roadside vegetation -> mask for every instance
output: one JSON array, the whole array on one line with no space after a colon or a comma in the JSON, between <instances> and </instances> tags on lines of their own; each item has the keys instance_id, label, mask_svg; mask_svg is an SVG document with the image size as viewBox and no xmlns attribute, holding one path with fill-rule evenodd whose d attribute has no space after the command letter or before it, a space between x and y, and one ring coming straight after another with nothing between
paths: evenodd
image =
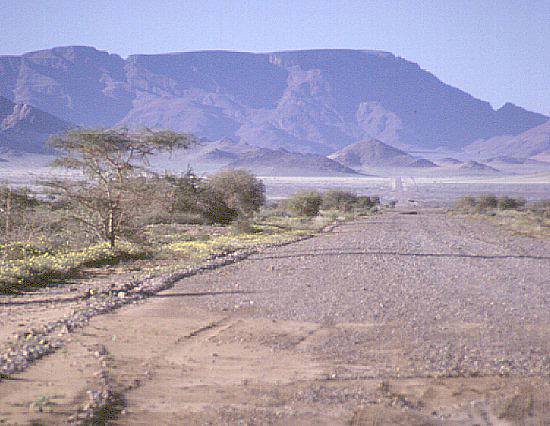
<instances>
[{"instance_id":1,"label":"roadside vegetation","mask_svg":"<svg viewBox=\"0 0 550 426\"><path fill-rule=\"evenodd\" d=\"M502 197L498 197L492 194L485 194L477 197L468 196L458 199L455 204L455 211L477 217L486 219L492 222L505 227L517 233L534 236L550 237L550 200L544 200L528 203L523 198Z\"/></svg>"},{"instance_id":2,"label":"roadside vegetation","mask_svg":"<svg viewBox=\"0 0 550 426\"><path fill-rule=\"evenodd\" d=\"M359 196L352 192L340 190L330 190L325 192L311 191L300 191L287 199L281 201L274 206L283 214L292 215L299 217L315 217L322 213L344 218L349 218L364 215L368 215L377 211L380 207L380 198L376 196Z\"/></svg>"},{"instance_id":3,"label":"roadside vegetation","mask_svg":"<svg viewBox=\"0 0 550 426\"><path fill-rule=\"evenodd\" d=\"M149 167L149 157L158 152L187 147L196 141L191 135L148 131L132 133L125 129L103 131L91 130L71 131L52 140L53 146L62 154L53 166L73 169L79 172L79 179L42 181L41 190L35 191L0 186L0 293L13 293L51 284L62 284L65 280L82 275L84 270L109 265L139 263L139 270L145 273L162 273L201 262L212 256L265 245L289 242L316 232L336 220L343 220L375 212L379 205L378 197L366 197L343 191L298 193L289 199L266 203L265 188L261 180L245 170L227 170L202 178L189 170L184 174L154 173Z\"/></svg>"}]
</instances>

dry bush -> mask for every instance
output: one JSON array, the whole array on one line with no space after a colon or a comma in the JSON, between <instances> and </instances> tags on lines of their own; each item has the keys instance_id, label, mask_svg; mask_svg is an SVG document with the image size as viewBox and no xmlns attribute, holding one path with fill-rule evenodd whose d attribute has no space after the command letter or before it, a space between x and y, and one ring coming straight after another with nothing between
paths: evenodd
<instances>
[{"instance_id":1,"label":"dry bush","mask_svg":"<svg viewBox=\"0 0 550 426\"><path fill-rule=\"evenodd\" d=\"M2 241L7 242L18 238L28 226L28 216L41 204L28 188L16 189L6 186L0 186L0 229Z\"/></svg>"},{"instance_id":2,"label":"dry bush","mask_svg":"<svg viewBox=\"0 0 550 426\"><path fill-rule=\"evenodd\" d=\"M355 193L347 191L341 190L330 190L322 193L322 210L338 210L342 212L347 212L351 211L357 202L358 197Z\"/></svg>"},{"instance_id":3,"label":"dry bush","mask_svg":"<svg viewBox=\"0 0 550 426\"><path fill-rule=\"evenodd\" d=\"M537 216L543 219L550 219L550 200L542 200L535 202L529 206L529 211L536 215Z\"/></svg>"},{"instance_id":4,"label":"dry bush","mask_svg":"<svg viewBox=\"0 0 550 426\"><path fill-rule=\"evenodd\" d=\"M231 229L233 234L252 234L256 232L256 230L248 220L243 219L239 219L234 221L231 225Z\"/></svg>"},{"instance_id":5,"label":"dry bush","mask_svg":"<svg viewBox=\"0 0 550 426\"><path fill-rule=\"evenodd\" d=\"M498 204L498 200L496 196L492 194L484 194L480 196L479 196L477 200L477 205L480 209L484 210L489 209L493 209L497 208Z\"/></svg>"},{"instance_id":6,"label":"dry bush","mask_svg":"<svg viewBox=\"0 0 550 426\"><path fill-rule=\"evenodd\" d=\"M354 211L365 213L369 211L374 207L380 205L380 198L377 196L358 196L353 192L341 190L330 190L322 193L322 204L321 208L324 210L337 210L343 213L348 213Z\"/></svg>"},{"instance_id":7,"label":"dry bush","mask_svg":"<svg viewBox=\"0 0 550 426\"><path fill-rule=\"evenodd\" d=\"M470 196L465 196L456 200L455 205L454 205L456 209L463 210L470 210L476 207L477 205L477 201L474 197Z\"/></svg>"},{"instance_id":8,"label":"dry bush","mask_svg":"<svg viewBox=\"0 0 550 426\"><path fill-rule=\"evenodd\" d=\"M509 197L504 197L498 198L497 207L500 210L517 210L523 208L526 204L526 200L521 198L513 198Z\"/></svg>"},{"instance_id":9,"label":"dry bush","mask_svg":"<svg viewBox=\"0 0 550 426\"><path fill-rule=\"evenodd\" d=\"M380 205L380 196L358 196L355 205L354 211L356 215L367 215L377 211Z\"/></svg>"},{"instance_id":10,"label":"dry bush","mask_svg":"<svg viewBox=\"0 0 550 426\"><path fill-rule=\"evenodd\" d=\"M109 243L114 248L119 237L126 235L136 236L135 217L143 211L135 206L148 202L147 194L149 181L145 176L153 173L149 169L149 158L156 153L171 151L177 148L186 148L196 140L192 135L160 130L154 131L147 129L140 132L134 132L124 128L101 130L79 128L70 130L63 134L52 136L48 143L59 152L59 156L51 165L81 172L84 179L72 180L53 180L46 183L56 198L63 201L71 207L69 211L73 219ZM164 194L155 194L156 198Z\"/></svg>"},{"instance_id":11,"label":"dry bush","mask_svg":"<svg viewBox=\"0 0 550 426\"><path fill-rule=\"evenodd\" d=\"M272 201L267 204L260 210L259 219L263 220L271 218L280 218L289 217L290 215L286 199L281 200Z\"/></svg>"},{"instance_id":12,"label":"dry bush","mask_svg":"<svg viewBox=\"0 0 550 426\"><path fill-rule=\"evenodd\" d=\"M295 215L302 216L313 217L318 215L323 201L322 197L320 193L315 191L300 191L295 194L288 199L288 207Z\"/></svg>"},{"instance_id":13,"label":"dry bush","mask_svg":"<svg viewBox=\"0 0 550 426\"><path fill-rule=\"evenodd\" d=\"M484 212L488 210L521 210L526 204L526 200L519 198L514 198L506 196L502 197L497 197L491 194L485 194L476 198L472 196L467 196L459 198L455 203L455 208L460 210L471 211Z\"/></svg>"}]
</instances>

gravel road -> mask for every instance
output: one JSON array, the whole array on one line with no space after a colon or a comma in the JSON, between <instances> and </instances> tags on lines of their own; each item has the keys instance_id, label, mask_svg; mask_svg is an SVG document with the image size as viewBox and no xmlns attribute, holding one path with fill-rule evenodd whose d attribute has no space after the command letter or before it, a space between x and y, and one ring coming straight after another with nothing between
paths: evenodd
<instances>
[{"instance_id":1,"label":"gravel road","mask_svg":"<svg viewBox=\"0 0 550 426\"><path fill-rule=\"evenodd\" d=\"M488 223L434 210L421 210L415 215L395 211L336 226L331 232L281 247L267 248L245 260L186 278L159 294L92 319L86 328L74 331L66 348L41 360L13 380L0 382L0 421L62 423L88 400L83 396L93 383L108 384L116 393L119 406L114 411L117 424L331 424L453 424L547 424L550 420L550 241L515 235ZM48 411L28 413L33 401L53 401Z\"/></svg>"},{"instance_id":2,"label":"gravel road","mask_svg":"<svg viewBox=\"0 0 550 426\"><path fill-rule=\"evenodd\" d=\"M237 310L244 306L253 307L251 314L281 320L311 321L327 325L342 323L366 323L372 325L364 330L343 330L320 344L319 353L329 353L346 361L370 364L377 376L385 374L405 376L432 375L462 376L466 375L519 373L523 375L549 375L550 369L550 241L511 235L488 224L434 212L424 212L418 215L390 214L340 226L333 233L268 251L214 273L196 276L185 281L185 292L204 291L206 281L209 291L222 293L237 290L242 292L206 298L194 298L193 303L215 310ZM399 351L399 365L369 352L373 346Z\"/></svg>"}]
</instances>

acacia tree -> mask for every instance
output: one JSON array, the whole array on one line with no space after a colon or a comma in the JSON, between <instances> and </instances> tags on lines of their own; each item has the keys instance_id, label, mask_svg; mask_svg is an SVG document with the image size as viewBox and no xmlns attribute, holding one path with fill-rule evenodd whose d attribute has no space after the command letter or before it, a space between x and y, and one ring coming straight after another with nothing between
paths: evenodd
<instances>
[{"instance_id":1,"label":"acacia tree","mask_svg":"<svg viewBox=\"0 0 550 426\"><path fill-rule=\"evenodd\" d=\"M70 130L64 134L52 137L49 141L50 145L61 154L51 165L82 172L82 178L50 181L46 183L52 190L56 197L68 204L70 217L80 223L97 236L109 242L113 249L116 244L116 240L131 222L132 213L139 207L141 193L140 188L143 177L152 172L149 168L149 158L156 153L186 148L196 140L192 135L163 130L155 131L148 129L138 132L132 132L125 128L103 130L83 129Z\"/></svg>"}]
</instances>

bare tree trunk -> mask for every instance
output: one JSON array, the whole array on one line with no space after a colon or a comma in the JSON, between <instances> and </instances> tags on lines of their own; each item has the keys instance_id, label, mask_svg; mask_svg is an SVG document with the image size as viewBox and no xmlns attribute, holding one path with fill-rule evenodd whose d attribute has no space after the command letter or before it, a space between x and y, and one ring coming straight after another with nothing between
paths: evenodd
<instances>
[{"instance_id":1,"label":"bare tree trunk","mask_svg":"<svg viewBox=\"0 0 550 426\"><path fill-rule=\"evenodd\" d=\"M115 210L111 209L109 213L108 232L108 236L111 248L114 249L116 244L116 240L115 221Z\"/></svg>"},{"instance_id":2,"label":"bare tree trunk","mask_svg":"<svg viewBox=\"0 0 550 426\"><path fill-rule=\"evenodd\" d=\"M11 228L11 217L13 200L12 199L12 192L11 188L8 188L7 193L6 203L5 218L5 240L8 241L10 240Z\"/></svg>"}]
</instances>

